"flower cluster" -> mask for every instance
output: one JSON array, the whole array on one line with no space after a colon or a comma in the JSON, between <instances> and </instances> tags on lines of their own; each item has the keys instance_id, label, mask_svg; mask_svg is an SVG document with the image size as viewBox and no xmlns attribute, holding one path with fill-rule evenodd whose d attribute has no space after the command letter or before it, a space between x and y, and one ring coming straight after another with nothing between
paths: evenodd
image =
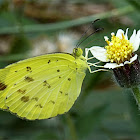
<instances>
[{"instance_id":1,"label":"flower cluster","mask_svg":"<svg viewBox=\"0 0 140 140\"><path fill-rule=\"evenodd\" d=\"M138 60L138 55L133 53L138 50L140 43L140 30L136 32L136 30L134 30L132 35L131 36L129 40L128 37L128 29L127 27L125 34L124 31L121 29L119 29L116 34L112 32L111 35L111 41L109 41L109 39L106 35L104 38L107 43L106 47L94 46L90 48L86 48L85 51L87 61L91 59L91 58L88 58L88 56L89 50L93 56L92 58L94 58L98 59L100 61L95 64L96 63L88 63L90 68L90 66L101 67L105 69L100 69L97 71L107 69L112 69L116 78L116 79L121 87L131 87L140 84L140 64ZM100 62L105 62L105 65L102 66L96 65Z\"/></svg>"},{"instance_id":2,"label":"flower cluster","mask_svg":"<svg viewBox=\"0 0 140 140\"><path fill-rule=\"evenodd\" d=\"M140 43L140 29L136 34L136 30L134 30L132 35L129 40L128 37L128 29L127 27L125 35L124 32L122 29L117 30L116 37L114 33L111 33L111 41L108 40L110 39L106 36L104 37L106 42L107 42L107 46L104 47L94 46L90 48L86 48L86 56L88 53L89 50L95 58L103 62L108 62L102 67L112 69L122 66L126 65L124 64L129 64L131 63L137 59L137 54L134 55L134 52L138 50ZM87 59L89 59L88 57Z\"/></svg>"}]
</instances>

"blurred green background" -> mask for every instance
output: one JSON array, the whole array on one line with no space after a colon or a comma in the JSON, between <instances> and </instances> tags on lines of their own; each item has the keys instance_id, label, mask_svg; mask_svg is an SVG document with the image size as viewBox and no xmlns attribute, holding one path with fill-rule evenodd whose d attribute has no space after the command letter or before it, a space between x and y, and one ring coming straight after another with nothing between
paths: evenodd
<instances>
[{"instance_id":1,"label":"blurred green background","mask_svg":"<svg viewBox=\"0 0 140 140\"><path fill-rule=\"evenodd\" d=\"M92 26L88 32L89 34L100 28L104 28L104 31L100 31L89 38L80 45L81 48L90 47L94 45L99 45L104 46L106 44L103 38L107 34L109 38L111 32L115 32L120 28L124 29L129 28L129 37L132 33L133 29L139 29L140 17L140 2L136 0L69 0L0 0L0 67L2 68L7 65L16 61L42 54L57 52L67 52L71 53L79 39L91 24L91 22L98 18L101 19ZM101 72L90 74L87 70L87 75L83 83L82 90L80 96L75 103L71 110L67 113L48 120L32 121L23 120L11 114L11 113L0 110L0 140L140 140L140 112L130 90L122 89L116 84L111 72ZM88 36L86 35L82 40Z\"/></svg>"}]
</instances>

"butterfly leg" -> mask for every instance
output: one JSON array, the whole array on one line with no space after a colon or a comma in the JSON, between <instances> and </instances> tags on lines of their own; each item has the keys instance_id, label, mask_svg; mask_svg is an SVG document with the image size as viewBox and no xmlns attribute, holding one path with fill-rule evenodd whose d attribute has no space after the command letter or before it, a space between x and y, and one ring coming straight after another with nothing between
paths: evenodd
<instances>
[{"instance_id":1,"label":"butterfly leg","mask_svg":"<svg viewBox=\"0 0 140 140\"><path fill-rule=\"evenodd\" d=\"M101 71L107 71L109 70L103 69L94 70L92 71L90 67L88 68L90 73L93 73Z\"/></svg>"},{"instance_id":2,"label":"butterfly leg","mask_svg":"<svg viewBox=\"0 0 140 140\"><path fill-rule=\"evenodd\" d=\"M97 66L96 64L100 62L98 62L94 64L90 63L88 63L88 68L90 73L93 73L101 71L109 71L105 69L103 69L91 70L90 66L91 68L91 66L98 67L104 67L102 66Z\"/></svg>"},{"instance_id":3,"label":"butterfly leg","mask_svg":"<svg viewBox=\"0 0 140 140\"><path fill-rule=\"evenodd\" d=\"M101 61L94 63L89 63L88 61L88 66L91 66L104 68L104 66L96 65L97 64L101 63L99 62Z\"/></svg>"},{"instance_id":4,"label":"butterfly leg","mask_svg":"<svg viewBox=\"0 0 140 140\"><path fill-rule=\"evenodd\" d=\"M96 65L100 63L100 61L95 63L89 63L88 61L88 68L90 73L94 73L100 71L109 71L105 69L90 70L92 69L90 68L91 66L96 67L104 68L104 66L102 66ZM85 57L87 61L92 59L96 57L92 57L88 58L88 53L90 49L89 48L85 48Z\"/></svg>"},{"instance_id":5,"label":"butterfly leg","mask_svg":"<svg viewBox=\"0 0 140 140\"><path fill-rule=\"evenodd\" d=\"M88 58L88 53L90 49L86 48L85 49L85 57L87 61L92 59L96 57L92 57Z\"/></svg>"}]
</instances>

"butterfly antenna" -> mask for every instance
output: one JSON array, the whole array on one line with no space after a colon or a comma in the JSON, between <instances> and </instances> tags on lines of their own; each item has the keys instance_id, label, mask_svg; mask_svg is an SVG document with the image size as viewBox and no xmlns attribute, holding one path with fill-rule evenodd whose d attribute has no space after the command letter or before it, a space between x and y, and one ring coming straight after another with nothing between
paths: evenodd
<instances>
[{"instance_id":1,"label":"butterfly antenna","mask_svg":"<svg viewBox=\"0 0 140 140\"><path fill-rule=\"evenodd\" d=\"M101 19L97 19L93 21L92 21L91 25L87 28L87 30L83 33L78 42L76 46L76 47L80 46L81 42L80 43L81 40L85 35L88 31L93 25L94 23L100 20ZM82 40L82 42L83 42L83 41Z\"/></svg>"},{"instance_id":2,"label":"butterfly antenna","mask_svg":"<svg viewBox=\"0 0 140 140\"><path fill-rule=\"evenodd\" d=\"M104 28L99 28L97 29L92 33L89 35L77 45L75 46L77 47L83 43L84 41L97 32L104 30Z\"/></svg>"},{"instance_id":3,"label":"butterfly antenna","mask_svg":"<svg viewBox=\"0 0 140 140\"><path fill-rule=\"evenodd\" d=\"M94 41L92 39L91 41L87 43L87 44L83 46L84 48L88 46L90 44L92 44L90 43ZM101 41L101 39L96 39L96 41Z\"/></svg>"}]
</instances>

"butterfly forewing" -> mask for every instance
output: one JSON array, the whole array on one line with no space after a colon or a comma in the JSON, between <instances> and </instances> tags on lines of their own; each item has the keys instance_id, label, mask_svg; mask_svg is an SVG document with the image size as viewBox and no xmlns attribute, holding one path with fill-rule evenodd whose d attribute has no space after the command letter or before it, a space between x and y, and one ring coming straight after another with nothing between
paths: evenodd
<instances>
[{"instance_id":1,"label":"butterfly forewing","mask_svg":"<svg viewBox=\"0 0 140 140\"><path fill-rule=\"evenodd\" d=\"M15 63L6 67L6 68L0 70L0 108L5 109L6 109L5 102L4 104L4 99L5 99L8 92L11 91L11 87L15 86L22 78L26 76L27 80L33 80L29 77L28 79L28 75L32 73L38 73L38 69L42 69L44 65L45 70L46 69L57 64L54 63L61 63L61 61L64 61L64 63L68 63L69 59L70 61L74 59L71 55L65 54L49 54L51 55L47 55L31 58L26 60L20 61L17 63ZM41 72L35 76L39 75L38 76L40 77ZM57 58L59 58L59 62L58 60Z\"/></svg>"}]
</instances>

